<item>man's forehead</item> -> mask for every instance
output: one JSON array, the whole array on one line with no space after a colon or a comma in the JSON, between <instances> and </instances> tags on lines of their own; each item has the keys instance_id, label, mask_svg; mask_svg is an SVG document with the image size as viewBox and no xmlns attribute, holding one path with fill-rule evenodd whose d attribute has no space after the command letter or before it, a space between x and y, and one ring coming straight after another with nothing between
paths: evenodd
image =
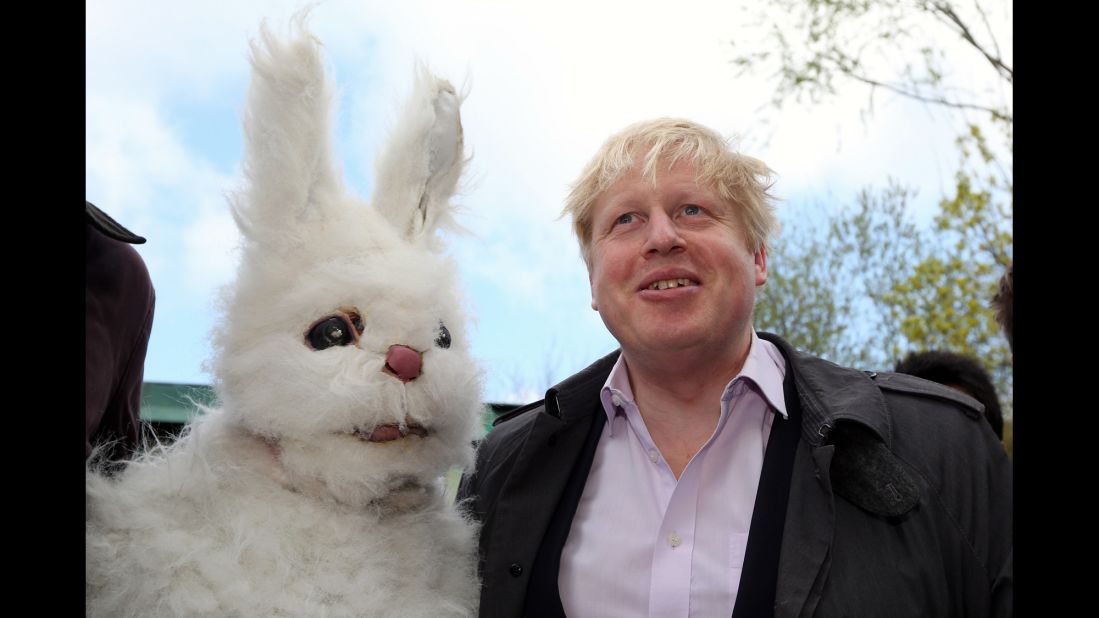
<instances>
[{"instance_id":1,"label":"man's forehead","mask_svg":"<svg viewBox=\"0 0 1099 618\"><path fill-rule=\"evenodd\" d=\"M696 166L689 162L680 162L670 169L663 166L654 170L653 174L644 174L643 170L636 165L623 175L596 197L595 204L597 208L606 204L647 198L656 195L667 198L686 199L705 199L731 208L732 204L726 204L726 200L722 199L715 183L700 178Z\"/></svg>"}]
</instances>

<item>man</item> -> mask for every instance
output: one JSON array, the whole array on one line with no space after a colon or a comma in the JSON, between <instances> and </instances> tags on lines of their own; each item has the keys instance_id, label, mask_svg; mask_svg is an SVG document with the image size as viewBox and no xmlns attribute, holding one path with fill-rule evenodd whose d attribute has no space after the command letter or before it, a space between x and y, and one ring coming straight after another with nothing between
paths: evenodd
<instances>
[{"instance_id":1,"label":"man","mask_svg":"<svg viewBox=\"0 0 1099 618\"><path fill-rule=\"evenodd\" d=\"M948 386L972 397L984 407L984 415L999 440L1003 438L1003 418L1001 406L991 377L977 359L971 356L944 350L928 350L919 352L912 352L895 365L894 372L908 374Z\"/></svg>"},{"instance_id":2,"label":"man","mask_svg":"<svg viewBox=\"0 0 1099 618\"><path fill-rule=\"evenodd\" d=\"M1013 263L1010 263L999 280L997 290L991 300L990 306L994 309L997 322L1002 327L1009 344L1009 348L1013 351Z\"/></svg>"},{"instance_id":3,"label":"man","mask_svg":"<svg viewBox=\"0 0 1099 618\"><path fill-rule=\"evenodd\" d=\"M105 444L104 460L117 460L129 457L140 443L140 407L143 379L143 368L154 315L155 294L147 268L140 255L131 245L144 243L145 239L132 233L86 199L86 299L85 326L86 346L86 461L96 445Z\"/></svg>"},{"instance_id":4,"label":"man","mask_svg":"<svg viewBox=\"0 0 1099 618\"><path fill-rule=\"evenodd\" d=\"M753 331L751 320L756 289L767 281L766 236L775 226L767 165L729 150L720 135L689 121L664 119L635 125L610 138L576 182L565 210L571 214L589 274L593 305L622 348L547 391L546 398L502 417L479 447L475 471L464 478L459 494L483 525L480 538L482 587L481 616L924 616L1010 614L1012 599L1011 471L1006 456L970 399L948 388L902 375L865 373L843 368L794 350L777 336Z\"/></svg>"}]
</instances>

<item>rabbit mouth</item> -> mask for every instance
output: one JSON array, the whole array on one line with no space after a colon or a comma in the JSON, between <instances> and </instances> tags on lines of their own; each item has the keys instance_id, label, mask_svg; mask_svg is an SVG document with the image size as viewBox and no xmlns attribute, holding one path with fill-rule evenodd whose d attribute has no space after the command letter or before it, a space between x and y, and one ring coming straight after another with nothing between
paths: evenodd
<instances>
[{"instance_id":1,"label":"rabbit mouth","mask_svg":"<svg viewBox=\"0 0 1099 618\"><path fill-rule=\"evenodd\" d=\"M428 431L422 426L414 423L388 424L375 426L370 432L357 428L351 433L355 436L364 441L375 442L387 442L402 439L410 435L414 435L423 438L427 437Z\"/></svg>"}]
</instances>

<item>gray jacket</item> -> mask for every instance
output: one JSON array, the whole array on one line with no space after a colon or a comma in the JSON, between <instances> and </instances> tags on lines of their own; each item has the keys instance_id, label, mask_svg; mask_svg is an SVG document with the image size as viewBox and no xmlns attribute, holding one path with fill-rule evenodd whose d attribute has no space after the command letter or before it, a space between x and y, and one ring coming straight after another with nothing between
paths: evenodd
<instances>
[{"instance_id":1,"label":"gray jacket","mask_svg":"<svg viewBox=\"0 0 1099 618\"><path fill-rule=\"evenodd\" d=\"M779 557L774 616L1011 616L1012 611L1012 466L975 400L941 385L903 374L860 372L801 353L774 335L759 333L782 350L802 412L802 431L795 451ZM458 496L483 524L480 541L482 579L481 616L522 616L529 572L600 406L597 396L617 357L616 351L546 392L548 398L503 417L480 444L474 473L464 478Z\"/></svg>"}]
</instances>

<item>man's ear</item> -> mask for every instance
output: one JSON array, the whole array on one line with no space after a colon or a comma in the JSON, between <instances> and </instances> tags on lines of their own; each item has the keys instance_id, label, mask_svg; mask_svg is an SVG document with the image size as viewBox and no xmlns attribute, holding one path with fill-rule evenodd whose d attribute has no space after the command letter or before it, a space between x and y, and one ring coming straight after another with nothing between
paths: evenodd
<instances>
[{"instance_id":1,"label":"man's ear","mask_svg":"<svg viewBox=\"0 0 1099 618\"><path fill-rule=\"evenodd\" d=\"M767 252L765 244L761 243L759 248L755 253L754 258L756 273L756 286L759 287L764 285L767 280Z\"/></svg>"},{"instance_id":2,"label":"man's ear","mask_svg":"<svg viewBox=\"0 0 1099 618\"><path fill-rule=\"evenodd\" d=\"M589 268L589 287L591 295L591 307L593 310L598 311L598 307L597 302L595 296L595 292L594 288L592 284L592 277L590 267Z\"/></svg>"}]
</instances>

